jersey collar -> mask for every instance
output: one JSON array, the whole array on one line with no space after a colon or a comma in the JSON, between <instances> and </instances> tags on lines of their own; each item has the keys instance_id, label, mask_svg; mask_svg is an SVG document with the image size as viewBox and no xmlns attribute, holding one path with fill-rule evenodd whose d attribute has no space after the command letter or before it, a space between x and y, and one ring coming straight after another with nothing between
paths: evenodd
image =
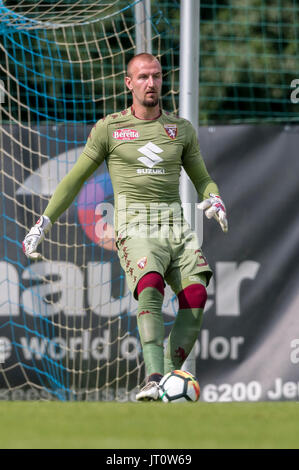
<instances>
[{"instance_id":1,"label":"jersey collar","mask_svg":"<svg viewBox=\"0 0 299 470\"><path fill-rule=\"evenodd\" d=\"M145 119L139 118L136 116L135 115L134 109L133 105L131 105L130 110L131 110L131 114L137 119L143 121L154 121L159 119L162 115L162 110L163 109L159 108L159 115L157 117L150 119Z\"/></svg>"}]
</instances>

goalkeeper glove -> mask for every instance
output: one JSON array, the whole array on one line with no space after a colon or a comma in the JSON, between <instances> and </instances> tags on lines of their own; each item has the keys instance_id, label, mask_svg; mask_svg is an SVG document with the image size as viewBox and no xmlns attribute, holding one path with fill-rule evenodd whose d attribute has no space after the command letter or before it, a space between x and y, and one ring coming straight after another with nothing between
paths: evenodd
<instances>
[{"instance_id":1,"label":"goalkeeper glove","mask_svg":"<svg viewBox=\"0 0 299 470\"><path fill-rule=\"evenodd\" d=\"M41 259L42 255L36 251L38 245L44 239L45 235L50 229L52 225L50 219L46 216L41 216L38 220L36 224L34 225L26 236L22 243L23 251L27 257L33 260Z\"/></svg>"},{"instance_id":2,"label":"goalkeeper glove","mask_svg":"<svg viewBox=\"0 0 299 470\"><path fill-rule=\"evenodd\" d=\"M205 213L208 219L214 217L219 223L224 233L228 231L228 225L225 206L220 196L210 193L210 198L203 200L199 205L198 203L198 208L202 210L206 210Z\"/></svg>"}]
</instances>

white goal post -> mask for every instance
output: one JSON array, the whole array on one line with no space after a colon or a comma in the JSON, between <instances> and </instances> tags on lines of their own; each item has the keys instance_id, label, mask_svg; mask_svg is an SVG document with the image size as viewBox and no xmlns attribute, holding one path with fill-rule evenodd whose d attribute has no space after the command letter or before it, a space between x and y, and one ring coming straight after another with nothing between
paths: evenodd
<instances>
[{"instance_id":1,"label":"white goal post","mask_svg":"<svg viewBox=\"0 0 299 470\"><path fill-rule=\"evenodd\" d=\"M179 115L191 122L196 130L198 129L199 101L199 71L200 17L200 0L181 0L180 17L180 84ZM197 201L197 193L190 179L184 170L182 169L180 193L182 202L195 205ZM196 373L196 364L195 349L194 347L183 365L183 369L190 372L195 375ZM190 212L185 212L185 219L191 224L190 216Z\"/></svg>"}]
</instances>

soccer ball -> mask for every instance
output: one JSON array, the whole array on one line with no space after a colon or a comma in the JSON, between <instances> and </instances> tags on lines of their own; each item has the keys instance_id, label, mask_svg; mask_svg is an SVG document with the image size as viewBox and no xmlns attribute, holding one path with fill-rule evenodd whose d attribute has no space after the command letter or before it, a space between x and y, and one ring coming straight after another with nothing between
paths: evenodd
<instances>
[{"instance_id":1,"label":"soccer ball","mask_svg":"<svg viewBox=\"0 0 299 470\"><path fill-rule=\"evenodd\" d=\"M160 399L164 402L168 403L169 402L173 403L193 401L193 402L198 401L200 394L200 387L198 382L194 375L188 372L180 370L174 370L174 371L167 373L161 380L159 384L159 391Z\"/></svg>"}]
</instances>

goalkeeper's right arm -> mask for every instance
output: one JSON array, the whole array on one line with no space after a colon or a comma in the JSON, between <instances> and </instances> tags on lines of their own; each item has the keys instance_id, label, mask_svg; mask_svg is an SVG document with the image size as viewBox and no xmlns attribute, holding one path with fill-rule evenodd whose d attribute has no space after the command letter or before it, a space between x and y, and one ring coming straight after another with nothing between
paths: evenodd
<instances>
[{"instance_id":1,"label":"goalkeeper's right arm","mask_svg":"<svg viewBox=\"0 0 299 470\"><path fill-rule=\"evenodd\" d=\"M98 163L91 159L86 154L82 153L74 166L58 185L47 206L43 215L39 218L37 222L31 229L23 241L23 250L26 256L31 259L36 260L42 258L41 254L36 252L37 247L44 238L46 233L49 231L52 225L71 204L80 190L84 183L98 167Z\"/></svg>"}]
</instances>

